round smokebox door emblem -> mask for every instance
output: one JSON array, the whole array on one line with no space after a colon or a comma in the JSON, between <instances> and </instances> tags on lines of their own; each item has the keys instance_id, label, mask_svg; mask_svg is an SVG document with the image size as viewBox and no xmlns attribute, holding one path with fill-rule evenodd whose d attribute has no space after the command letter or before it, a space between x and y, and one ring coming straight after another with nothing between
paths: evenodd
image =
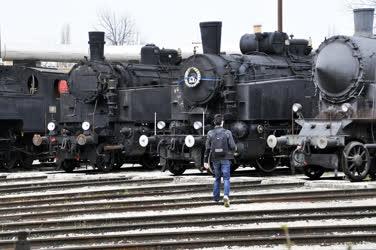
<instances>
[{"instance_id":1,"label":"round smokebox door emblem","mask_svg":"<svg viewBox=\"0 0 376 250\"><path fill-rule=\"evenodd\" d=\"M199 83L201 79L201 74L199 70L195 67L190 67L185 71L184 80L186 86L191 88L197 86Z\"/></svg>"}]
</instances>

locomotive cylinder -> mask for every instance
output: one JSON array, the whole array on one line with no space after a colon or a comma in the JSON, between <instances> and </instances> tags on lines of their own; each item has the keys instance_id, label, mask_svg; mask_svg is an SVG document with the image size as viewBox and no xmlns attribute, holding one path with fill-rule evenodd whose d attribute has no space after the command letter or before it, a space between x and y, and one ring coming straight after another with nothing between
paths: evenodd
<instances>
[{"instance_id":1,"label":"locomotive cylinder","mask_svg":"<svg viewBox=\"0 0 376 250\"><path fill-rule=\"evenodd\" d=\"M200 25L201 36L203 49L204 54L215 54L219 55L220 54L221 42L221 34L222 22L201 22Z\"/></svg>"},{"instance_id":2,"label":"locomotive cylinder","mask_svg":"<svg viewBox=\"0 0 376 250\"><path fill-rule=\"evenodd\" d=\"M94 31L96 32L89 32L89 42L88 42L90 46L90 60L93 61L103 61L104 59L104 49L105 39L104 41L105 34L104 32L100 32Z\"/></svg>"}]
</instances>

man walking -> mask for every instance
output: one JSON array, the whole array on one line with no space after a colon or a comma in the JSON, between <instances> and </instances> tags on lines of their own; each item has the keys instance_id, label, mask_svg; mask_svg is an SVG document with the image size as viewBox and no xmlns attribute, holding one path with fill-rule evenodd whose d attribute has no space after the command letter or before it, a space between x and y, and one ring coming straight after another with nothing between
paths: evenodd
<instances>
[{"instance_id":1,"label":"man walking","mask_svg":"<svg viewBox=\"0 0 376 250\"><path fill-rule=\"evenodd\" d=\"M231 131L223 128L223 123L224 123L222 115L216 114L214 117L214 122L215 128L209 131L207 135L205 155L204 156L204 168L209 170L209 160L212 164L215 176L215 180L213 190L213 195L214 201L218 202L220 199L220 192L221 178L223 175L224 185L224 195L223 200L225 208L230 206L229 194L230 192L230 174L231 160L234 159L234 151L236 151L236 145L233 138Z\"/></svg>"}]
</instances>

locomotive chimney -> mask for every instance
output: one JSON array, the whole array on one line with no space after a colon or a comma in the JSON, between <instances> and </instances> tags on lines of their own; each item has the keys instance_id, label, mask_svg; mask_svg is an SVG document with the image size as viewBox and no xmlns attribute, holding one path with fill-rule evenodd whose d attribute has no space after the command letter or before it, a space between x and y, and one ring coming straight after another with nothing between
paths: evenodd
<instances>
[{"instance_id":1,"label":"locomotive chimney","mask_svg":"<svg viewBox=\"0 0 376 250\"><path fill-rule=\"evenodd\" d=\"M201 22L200 25L201 37L203 49L204 54L220 54L221 40L221 34L222 22Z\"/></svg>"},{"instance_id":2,"label":"locomotive chimney","mask_svg":"<svg viewBox=\"0 0 376 250\"><path fill-rule=\"evenodd\" d=\"M89 43L88 41L90 48L90 60L93 61L103 61L104 59L104 46L105 42L104 38L105 34L104 32L100 32L96 31L94 32L89 32Z\"/></svg>"},{"instance_id":3,"label":"locomotive chimney","mask_svg":"<svg viewBox=\"0 0 376 250\"><path fill-rule=\"evenodd\" d=\"M354 36L365 36L369 37L373 35L373 29L374 13L374 9L372 8L358 8L360 9L355 9L353 10L354 14Z\"/></svg>"}]
</instances>

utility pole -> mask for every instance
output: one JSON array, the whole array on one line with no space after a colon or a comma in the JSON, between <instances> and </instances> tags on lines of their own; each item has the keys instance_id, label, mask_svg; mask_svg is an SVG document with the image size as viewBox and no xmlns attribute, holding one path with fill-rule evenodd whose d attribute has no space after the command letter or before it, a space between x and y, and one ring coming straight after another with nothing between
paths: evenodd
<instances>
[{"instance_id":1,"label":"utility pole","mask_svg":"<svg viewBox=\"0 0 376 250\"><path fill-rule=\"evenodd\" d=\"M283 0L278 0L278 31L281 32L283 31Z\"/></svg>"}]
</instances>

